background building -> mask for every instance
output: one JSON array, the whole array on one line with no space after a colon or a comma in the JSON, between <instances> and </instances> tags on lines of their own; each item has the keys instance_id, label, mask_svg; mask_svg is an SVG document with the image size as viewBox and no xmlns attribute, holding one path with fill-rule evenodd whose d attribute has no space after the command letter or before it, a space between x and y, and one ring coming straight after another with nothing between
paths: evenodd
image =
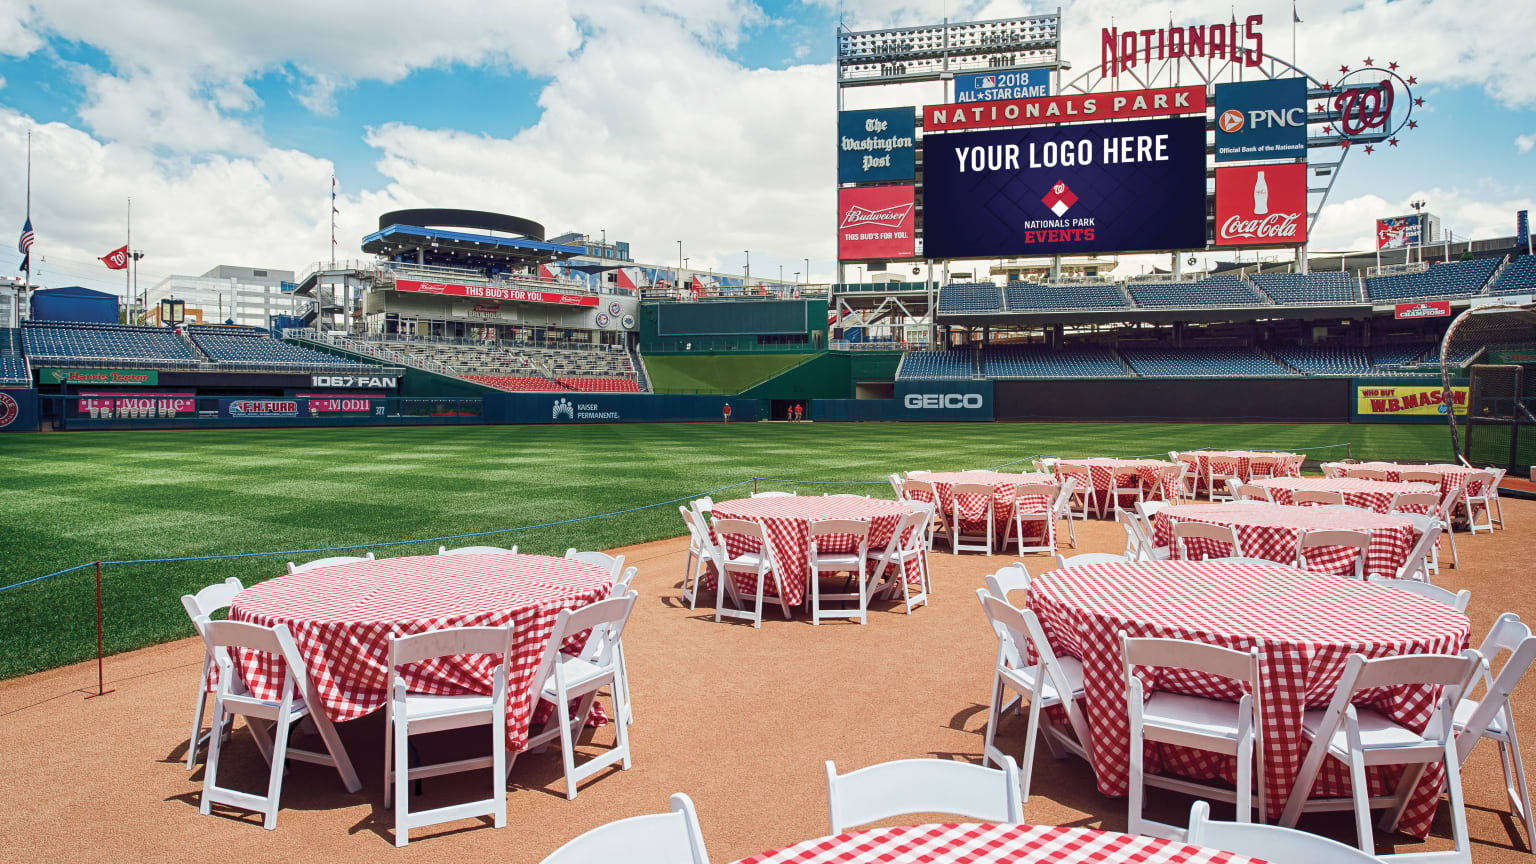
<instances>
[{"instance_id":1,"label":"background building","mask_svg":"<svg viewBox=\"0 0 1536 864\"><path fill-rule=\"evenodd\" d=\"M289 315L298 313L302 304L293 296L294 272L290 270L219 265L199 276L171 275L148 290L149 323L159 323L159 301L171 297L185 301L186 322L212 324L230 322L237 325L268 327L270 315Z\"/></svg>"}]
</instances>

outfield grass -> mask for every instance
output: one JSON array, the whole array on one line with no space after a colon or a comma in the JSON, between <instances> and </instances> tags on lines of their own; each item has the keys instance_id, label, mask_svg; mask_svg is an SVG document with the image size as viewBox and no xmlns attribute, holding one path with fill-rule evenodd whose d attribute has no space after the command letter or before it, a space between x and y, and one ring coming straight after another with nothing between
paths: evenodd
<instances>
[{"instance_id":1,"label":"outfield grass","mask_svg":"<svg viewBox=\"0 0 1536 864\"><path fill-rule=\"evenodd\" d=\"M713 424L103 432L0 436L0 586L86 562L306 549L414 539L531 525L625 509L700 493L756 476L800 480L878 481L881 486L801 487L802 494L843 491L890 496L884 477L898 470L988 467L1038 454L1127 456L1203 447L1299 448L1350 442L1355 458L1447 459L1449 440L1442 426L1126 424ZM283 573L287 556L105 567L103 583L107 651L118 652L191 634L177 597L195 588L236 575L248 585ZM0 677L10 677L83 659L95 651L92 572L90 568L0 593ZM602 549L682 534L675 504L607 518L453 543L518 544L524 552L561 554L567 546ZM373 550L380 557L436 552L436 542L394 545ZM717 495L726 499L748 494L751 485Z\"/></svg>"},{"instance_id":2,"label":"outfield grass","mask_svg":"<svg viewBox=\"0 0 1536 864\"><path fill-rule=\"evenodd\" d=\"M645 364L654 390L659 393L690 393L737 394L816 355L812 353L774 354L732 354L646 355Z\"/></svg>"}]
</instances>

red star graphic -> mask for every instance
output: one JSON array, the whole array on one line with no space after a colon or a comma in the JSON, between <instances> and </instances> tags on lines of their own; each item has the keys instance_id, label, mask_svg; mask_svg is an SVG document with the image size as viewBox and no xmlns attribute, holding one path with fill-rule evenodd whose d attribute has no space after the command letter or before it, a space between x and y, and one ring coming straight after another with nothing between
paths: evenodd
<instances>
[{"instance_id":1,"label":"red star graphic","mask_svg":"<svg viewBox=\"0 0 1536 864\"><path fill-rule=\"evenodd\" d=\"M1322 86L1323 89L1326 90L1332 89L1331 88L1330 82L1325 81Z\"/></svg>"},{"instance_id":2,"label":"red star graphic","mask_svg":"<svg viewBox=\"0 0 1536 864\"><path fill-rule=\"evenodd\" d=\"M1425 100L1421 97L1413 99L1415 107L1422 107L1424 101Z\"/></svg>"},{"instance_id":3,"label":"red star graphic","mask_svg":"<svg viewBox=\"0 0 1536 864\"><path fill-rule=\"evenodd\" d=\"M1415 129L1418 125L1417 121L1409 120L1407 124L1409 129Z\"/></svg>"},{"instance_id":4,"label":"red star graphic","mask_svg":"<svg viewBox=\"0 0 1536 864\"><path fill-rule=\"evenodd\" d=\"M1374 65L1373 58L1367 57L1364 62L1366 66L1370 66Z\"/></svg>"},{"instance_id":5,"label":"red star graphic","mask_svg":"<svg viewBox=\"0 0 1536 864\"><path fill-rule=\"evenodd\" d=\"M1370 154L1374 152L1374 148L1370 145L1366 145L1364 148L1364 152L1367 154Z\"/></svg>"},{"instance_id":6,"label":"red star graphic","mask_svg":"<svg viewBox=\"0 0 1536 864\"><path fill-rule=\"evenodd\" d=\"M1416 85L1417 82L1416 77L1410 75L1406 82L1410 85Z\"/></svg>"},{"instance_id":7,"label":"red star graphic","mask_svg":"<svg viewBox=\"0 0 1536 864\"><path fill-rule=\"evenodd\" d=\"M1388 67L1390 71L1395 71L1399 68L1399 64L1394 61L1390 62Z\"/></svg>"},{"instance_id":8,"label":"red star graphic","mask_svg":"<svg viewBox=\"0 0 1536 864\"><path fill-rule=\"evenodd\" d=\"M1388 142L1391 147L1397 147L1399 143L1399 139L1395 137L1391 137Z\"/></svg>"},{"instance_id":9,"label":"red star graphic","mask_svg":"<svg viewBox=\"0 0 1536 864\"><path fill-rule=\"evenodd\" d=\"M1325 106L1320 103L1314 106L1314 112L1321 113L1325 111Z\"/></svg>"},{"instance_id":10,"label":"red star graphic","mask_svg":"<svg viewBox=\"0 0 1536 864\"><path fill-rule=\"evenodd\" d=\"M1346 65L1341 65L1339 68L1341 73L1348 73L1350 68Z\"/></svg>"},{"instance_id":11,"label":"red star graphic","mask_svg":"<svg viewBox=\"0 0 1536 864\"><path fill-rule=\"evenodd\" d=\"M1325 134L1332 134L1332 129L1331 124L1323 126L1323 130Z\"/></svg>"},{"instance_id":12,"label":"red star graphic","mask_svg":"<svg viewBox=\"0 0 1536 864\"><path fill-rule=\"evenodd\" d=\"M1340 141L1340 146L1347 149L1350 145L1350 141L1346 139Z\"/></svg>"}]
</instances>

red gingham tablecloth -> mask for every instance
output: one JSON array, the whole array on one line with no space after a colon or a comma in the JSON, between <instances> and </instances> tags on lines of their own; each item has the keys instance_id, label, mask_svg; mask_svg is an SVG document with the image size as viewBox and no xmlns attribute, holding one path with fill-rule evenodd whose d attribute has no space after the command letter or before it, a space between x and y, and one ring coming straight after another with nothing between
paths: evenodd
<instances>
[{"instance_id":1,"label":"red gingham tablecloth","mask_svg":"<svg viewBox=\"0 0 1536 864\"><path fill-rule=\"evenodd\" d=\"M1465 485L1468 477L1474 471L1464 466L1445 464L1423 465L1407 465L1392 463L1371 462L1340 466L1341 476L1349 476L1350 470L1359 468L1386 471L1389 482L1400 482L1402 471L1432 471L1442 475L1439 492L1442 496L1454 488ZM1482 493L1482 483L1474 483L1469 490L1470 494L1477 495Z\"/></svg>"},{"instance_id":2,"label":"red gingham tablecloth","mask_svg":"<svg viewBox=\"0 0 1536 864\"><path fill-rule=\"evenodd\" d=\"M970 824L937 824L864 830L810 840L743 859L735 864L1024 864L1254 864L1265 864L1259 859L1157 838L1061 826Z\"/></svg>"},{"instance_id":3,"label":"red gingham tablecloth","mask_svg":"<svg viewBox=\"0 0 1536 864\"><path fill-rule=\"evenodd\" d=\"M1289 505L1293 504L1291 493L1300 490L1325 491L1337 491L1343 494L1343 501L1346 505L1363 508L1384 514L1390 510L1393 499L1398 493L1423 493L1440 494L1437 488L1426 483L1385 482L1352 478L1293 477L1255 480L1252 484L1268 489L1275 503ZM1425 513L1428 508L1412 508L1415 512Z\"/></svg>"},{"instance_id":4,"label":"red gingham tablecloth","mask_svg":"<svg viewBox=\"0 0 1536 864\"><path fill-rule=\"evenodd\" d=\"M1297 562L1297 550L1302 531L1328 529L1367 531L1372 535L1366 555L1365 575L1394 576L1406 560L1416 536L1412 522L1404 517L1360 511L1245 502L1213 504L1179 505L1160 510L1154 520L1154 545L1171 545L1173 521L1197 521L1229 526L1236 530L1244 557L1261 558L1292 566ZM1308 571L1352 577L1355 557L1360 553L1353 547L1324 547L1308 551ZM1231 556L1229 545L1201 538L1186 538L1185 545L1191 559Z\"/></svg>"},{"instance_id":5,"label":"red gingham tablecloth","mask_svg":"<svg viewBox=\"0 0 1536 864\"><path fill-rule=\"evenodd\" d=\"M1044 484L1057 485L1056 478L1048 474L1034 473L1018 474L984 471L915 473L910 477L933 483L939 495L941 511L947 522L951 521L954 503L953 486L957 484L980 484L993 486L994 540L999 549L1003 548L1004 541L1014 517L1015 489L1020 485ZM978 495L964 495L960 501L960 512L963 529L967 534L984 531L985 497ZM1028 496L1025 501L1027 512L1047 512L1054 501L1041 496ZM1038 538L1035 532L1039 522L1025 524L1031 538ZM1046 524L1052 538L1055 533L1055 520ZM1024 545L1041 545L1037 539L1030 539Z\"/></svg>"},{"instance_id":6,"label":"red gingham tablecloth","mask_svg":"<svg viewBox=\"0 0 1536 864\"><path fill-rule=\"evenodd\" d=\"M887 499L835 497L790 496L722 501L715 504L712 513L713 519L743 519L764 525L768 532L775 571L765 581L765 593L776 596L778 579L782 579L785 599L791 605L800 605L808 594L809 523L814 520L857 520L870 522L869 549L875 551L886 548L899 521L911 509L906 503ZM852 535L830 537L820 542L823 551L856 551L857 539ZM733 557L758 550L757 542L748 537L732 536L727 539L727 553ZM908 584L921 584L921 571L919 561L914 560L905 565ZM755 575L736 573L736 583L739 589L756 593ZM712 577L705 581L710 588L715 584Z\"/></svg>"},{"instance_id":7,"label":"red gingham tablecloth","mask_svg":"<svg viewBox=\"0 0 1536 864\"><path fill-rule=\"evenodd\" d=\"M1096 501L1103 500L1114 485L1115 476L1125 476L1133 470L1138 476L1144 496L1150 496L1161 480L1159 471L1173 463L1157 460L1135 460L1107 459L1059 460L1056 464L1058 481L1062 475L1061 468L1087 469L1089 473L1092 497ZM1163 482L1163 499L1170 501L1177 500L1178 492L1176 478L1166 478ZM1119 504L1125 508L1133 508L1135 499L1128 495L1122 495Z\"/></svg>"},{"instance_id":8,"label":"red gingham tablecloth","mask_svg":"<svg viewBox=\"0 0 1536 864\"><path fill-rule=\"evenodd\" d=\"M530 689L559 611L583 607L606 598L613 587L610 573L597 566L567 559L533 555L438 555L401 557L335 565L276 578L244 590L235 599L229 618L265 626L288 624L329 717L337 722L355 719L383 707L387 703L389 635L415 635L433 629L468 626L513 626L513 655L509 666L507 732L508 746L519 751L526 742L536 700ZM404 678L412 692L446 695L490 692L498 657L482 655L441 659L408 667ZM241 672L250 691L263 698L279 699L285 668L282 660L264 652L240 652ZM573 654L585 646L586 632L569 638L561 648Z\"/></svg>"},{"instance_id":9,"label":"red gingham tablecloth","mask_svg":"<svg viewBox=\"0 0 1536 864\"><path fill-rule=\"evenodd\" d=\"M1118 631L1133 637L1180 638L1242 651L1257 647L1261 653L1263 771L1270 817L1278 817L1298 773L1308 745L1301 733L1302 711L1327 707L1351 652L1373 658L1418 653L1455 654L1468 646L1469 618L1449 607L1390 587L1343 579L1321 579L1290 569L1257 565L1185 562L1128 562L1057 569L1035 578L1029 589L1030 606L1037 612L1054 651L1082 659L1085 672L1085 714L1092 733L1098 788L1105 795L1125 795L1128 781L1128 714ZM1418 732L1424 729L1434 711L1439 688L1403 687L1363 691L1355 700ZM1235 781L1235 761L1229 756L1149 743L1145 770L1203 779L1218 777ZM1138 670L1148 692L1165 690L1235 702L1242 689L1225 679L1184 671ZM1401 822L1404 831L1421 837L1427 834L1444 780L1443 768L1431 765L1414 794ZM1348 795L1348 768L1329 758L1314 787L1313 794ZM1394 765L1370 769L1371 795L1390 794L1402 770Z\"/></svg>"},{"instance_id":10,"label":"red gingham tablecloth","mask_svg":"<svg viewBox=\"0 0 1536 864\"><path fill-rule=\"evenodd\" d=\"M1206 479L1213 470L1217 477L1236 476L1246 482L1254 479L1250 460L1256 456L1269 456L1278 457L1280 461L1275 464L1272 476L1285 477L1299 477L1303 456L1295 454L1229 450L1206 450L1184 453L1180 456L1194 456L1198 469L1197 490L1205 490L1207 486Z\"/></svg>"}]
</instances>

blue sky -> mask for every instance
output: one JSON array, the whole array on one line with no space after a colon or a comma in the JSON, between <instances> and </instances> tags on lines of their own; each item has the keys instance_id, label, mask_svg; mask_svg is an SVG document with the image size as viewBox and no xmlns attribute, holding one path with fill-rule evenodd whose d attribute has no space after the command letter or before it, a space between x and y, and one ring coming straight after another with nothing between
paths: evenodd
<instances>
[{"instance_id":1,"label":"blue sky","mask_svg":"<svg viewBox=\"0 0 1536 864\"><path fill-rule=\"evenodd\" d=\"M140 281L232 262L300 270L330 253L327 197L332 170L340 181L339 255L349 258L384 209L431 204L501 210L540 219L554 232L578 230L632 241L637 259L675 263L679 238L692 264L738 271L749 248L755 274L802 271L807 257L815 280L833 276L834 93L831 60L839 14L855 29L1018 15L1033 11L1023 0L517 0L452 0L422 19L419 5L396 0L240 4L147 0L105 6L85 0L54 0L0 12L0 150L2 219L22 220L25 133L34 133L34 218L41 255L59 280L109 289L121 283L94 259L121 244L123 204L133 195L135 245L146 250ZM1397 149L1351 155L1314 232L1317 250L1364 244L1372 220L1423 197L1457 235L1512 234L1514 210L1536 198L1530 175L1536 160L1536 93L1531 40L1488 40L1487 32L1536 33L1536 3L1363 0L1349 5L1301 2L1300 66L1314 71L1395 58L1421 79L1419 125ZM1080 71L1097 63L1097 29L1110 23L1103 3L1065 1L1065 54ZM1273 49L1289 55L1289 1L1254 0ZM1126 0L1113 5L1116 24L1155 27L1166 23L1170 5ZM1228 4L1178 1L1171 12L1182 23L1228 16ZM0 270L20 258L8 245L0 249Z\"/></svg>"}]
</instances>

